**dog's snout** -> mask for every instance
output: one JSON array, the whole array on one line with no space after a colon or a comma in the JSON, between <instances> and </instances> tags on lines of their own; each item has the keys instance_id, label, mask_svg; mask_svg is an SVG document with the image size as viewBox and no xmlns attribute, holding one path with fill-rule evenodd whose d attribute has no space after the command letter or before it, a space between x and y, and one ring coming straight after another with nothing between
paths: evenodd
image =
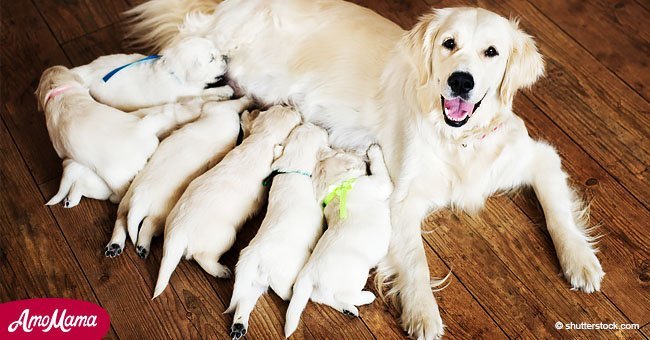
<instances>
[{"instance_id":1,"label":"dog's snout","mask_svg":"<svg viewBox=\"0 0 650 340\"><path fill-rule=\"evenodd\" d=\"M454 95L464 95L470 92L474 87L474 82L473 78L471 74L466 72L453 72L448 79L448 83Z\"/></svg>"}]
</instances>

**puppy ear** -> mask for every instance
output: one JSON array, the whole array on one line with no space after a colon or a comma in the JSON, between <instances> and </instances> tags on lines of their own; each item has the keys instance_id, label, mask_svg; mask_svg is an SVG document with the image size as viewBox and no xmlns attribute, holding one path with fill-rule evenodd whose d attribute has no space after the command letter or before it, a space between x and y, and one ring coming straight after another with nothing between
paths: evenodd
<instances>
[{"instance_id":1,"label":"puppy ear","mask_svg":"<svg viewBox=\"0 0 650 340\"><path fill-rule=\"evenodd\" d=\"M251 111L247 110L242 113L241 118L241 124L243 132L244 138L248 137L250 134L254 120L259 116L260 112L260 110L255 110Z\"/></svg>"},{"instance_id":2,"label":"puppy ear","mask_svg":"<svg viewBox=\"0 0 650 340\"><path fill-rule=\"evenodd\" d=\"M503 104L510 105L517 90L528 87L535 83L544 73L544 61L542 56L539 52L533 38L518 28L518 22L514 20L510 21L513 31L513 47L509 56L504 76L499 91L500 98Z\"/></svg>"},{"instance_id":3,"label":"puppy ear","mask_svg":"<svg viewBox=\"0 0 650 340\"><path fill-rule=\"evenodd\" d=\"M319 150L317 157L318 160L321 161L328 158L333 156L336 152L335 150L329 147L324 147Z\"/></svg>"},{"instance_id":4,"label":"puppy ear","mask_svg":"<svg viewBox=\"0 0 650 340\"><path fill-rule=\"evenodd\" d=\"M408 52L412 59L413 65L417 71L420 87L429 82L433 73L433 64L432 57L434 48L433 44L438 33L441 23L450 12L450 9L438 9L431 13L421 17L418 22L402 39L402 43Z\"/></svg>"}]
</instances>

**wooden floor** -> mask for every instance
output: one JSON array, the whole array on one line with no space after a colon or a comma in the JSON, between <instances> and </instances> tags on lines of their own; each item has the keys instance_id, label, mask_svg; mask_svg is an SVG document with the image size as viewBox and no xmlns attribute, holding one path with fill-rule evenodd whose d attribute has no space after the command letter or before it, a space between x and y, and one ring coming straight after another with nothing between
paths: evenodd
<instances>
[{"instance_id":1,"label":"wooden floor","mask_svg":"<svg viewBox=\"0 0 650 340\"><path fill-rule=\"evenodd\" d=\"M482 213L475 217L444 211L428 217L424 239L432 275L442 277L452 270L450 286L436 293L449 338L518 338L597 337L648 338L650 334L650 189L648 181L650 113L650 31L648 27L650 3L644 0L554 1L491 0L437 1L358 0L406 28L432 6L478 5L507 16L518 16L524 29L535 37L547 63L547 75L531 90L517 96L514 110L527 121L531 135L556 145L576 188L590 200L592 223L600 226L599 256L607 273L601 292L589 295L572 291L563 277L539 208L531 193L491 198ZM41 72L50 65L82 65L99 56L123 51L120 13L142 0L2 0L1 80L2 84L0 138L0 301L40 297L65 297L92 301L107 309L112 319L109 338L152 339L226 338L231 316L222 314L229 300L233 281L210 278L194 263L183 261L172 278L170 288L157 301L150 300L161 254L161 241L154 242L151 256L143 262L131 247L119 258L106 259L101 252L113 228L116 206L86 199L74 210L42 205L56 190L62 167L47 137L43 115L37 111L33 94ZM309 305L296 338L342 339L395 339L405 337L396 320L395 309L378 300L370 306L361 308L361 318L351 319L322 306ZM286 305L275 295L264 295L253 313L248 337L252 339L280 339ZM637 323L641 330L597 331L555 330L555 322ZM254 235L259 219L247 226L225 262L232 268L239 250Z\"/></svg>"}]
</instances>

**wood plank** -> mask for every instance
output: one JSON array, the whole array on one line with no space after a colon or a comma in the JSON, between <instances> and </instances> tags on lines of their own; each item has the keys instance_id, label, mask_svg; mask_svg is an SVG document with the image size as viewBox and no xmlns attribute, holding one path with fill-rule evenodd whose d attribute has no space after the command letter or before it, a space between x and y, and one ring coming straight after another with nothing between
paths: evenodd
<instances>
[{"instance_id":1,"label":"wood plank","mask_svg":"<svg viewBox=\"0 0 650 340\"><path fill-rule=\"evenodd\" d=\"M646 339L650 338L650 323L641 328L641 332L643 333L646 338Z\"/></svg>"},{"instance_id":2,"label":"wood plank","mask_svg":"<svg viewBox=\"0 0 650 340\"><path fill-rule=\"evenodd\" d=\"M50 207L53 213L67 239L72 247L71 251L80 263L82 271L90 283L103 307L109 312L113 326L119 337L128 339L145 337L162 338L200 338L198 331L187 317L181 301L176 295L166 295L159 300L152 301L152 278L141 275L138 269L139 259L131 246L119 257L112 259L106 258L103 253L103 249L112 232L116 213L116 207L104 201L84 199L76 208L66 209L59 205ZM56 192L58 184L56 180L41 185L41 190L46 197Z\"/></svg>"},{"instance_id":3,"label":"wood plank","mask_svg":"<svg viewBox=\"0 0 650 340\"><path fill-rule=\"evenodd\" d=\"M647 100L650 99L650 88L646 85L650 83L650 65L647 60L650 53L650 45L647 38L650 31L645 23L650 17L647 11L632 0L616 1L617 2L569 0L571 1L536 1L533 5L587 50L601 63L614 73ZM636 19L634 24L624 26L620 24L620 17L624 20Z\"/></svg>"},{"instance_id":4,"label":"wood plank","mask_svg":"<svg viewBox=\"0 0 650 340\"><path fill-rule=\"evenodd\" d=\"M2 109L0 113L37 183L42 183L57 176L60 172L61 162L56 155L49 139L43 114L38 112L34 92L38 84L41 72L47 67L59 64L69 65L65 56L34 6L31 1L0 1L1 11L6 14L1 16L2 28L0 32L2 40L0 71L2 75Z\"/></svg>"},{"instance_id":5,"label":"wood plank","mask_svg":"<svg viewBox=\"0 0 650 340\"><path fill-rule=\"evenodd\" d=\"M591 219L598 227L597 232L603 236L598 243L600 250L599 256L606 272L602 289L604 294L621 309L632 322L644 324L650 320L650 310L644 306L650 305L649 283L650 259L650 236L647 232L650 213L626 191L607 172L570 140L567 135L525 97L520 97L515 103L515 110L520 113L533 137L549 141L556 145L563 160L564 167L568 172L579 192L587 192L591 208ZM544 224L543 216L532 195L522 195L517 197L516 202L534 220Z\"/></svg>"},{"instance_id":6,"label":"wood plank","mask_svg":"<svg viewBox=\"0 0 650 340\"><path fill-rule=\"evenodd\" d=\"M34 0L34 2L59 43L63 43L70 40L87 34L114 23L121 21L123 12L133 7L129 0L80 0L68 2L64 5L58 2L49 0Z\"/></svg>"},{"instance_id":7,"label":"wood plank","mask_svg":"<svg viewBox=\"0 0 650 340\"><path fill-rule=\"evenodd\" d=\"M135 51L129 48L125 48L122 44L124 32L124 26L118 23L107 26L94 32L62 44L62 47L71 60L73 65L78 66L88 64L98 57L105 55L121 53L141 53L144 51Z\"/></svg>"},{"instance_id":8,"label":"wood plank","mask_svg":"<svg viewBox=\"0 0 650 340\"><path fill-rule=\"evenodd\" d=\"M481 223L470 224L470 227L479 227L474 230L490 243L492 249L509 269L519 277L526 286L540 301L544 306L544 310L554 312L557 319L549 319L558 321L579 323L584 322L629 323L629 319L602 293L589 294L573 291L562 275L560 267L550 238L542 224L532 223L528 217L520 211L512 201L506 200L490 200L486 207L490 214L481 214ZM590 332L590 336L609 338L620 334L612 330L595 330ZM567 330L561 334L582 332L581 330L571 331Z\"/></svg>"},{"instance_id":9,"label":"wood plank","mask_svg":"<svg viewBox=\"0 0 650 340\"><path fill-rule=\"evenodd\" d=\"M80 265L70 252L70 246L46 207L42 205L42 197L38 191L4 124L0 124L0 152L3 156L3 160L0 164L0 203L0 230L3 235L0 239L1 267L2 277L0 281L2 302L30 298L61 297L88 301L97 304L98 301L88 281L82 273ZM115 333L111 327L108 338L116 338Z\"/></svg>"}]
</instances>

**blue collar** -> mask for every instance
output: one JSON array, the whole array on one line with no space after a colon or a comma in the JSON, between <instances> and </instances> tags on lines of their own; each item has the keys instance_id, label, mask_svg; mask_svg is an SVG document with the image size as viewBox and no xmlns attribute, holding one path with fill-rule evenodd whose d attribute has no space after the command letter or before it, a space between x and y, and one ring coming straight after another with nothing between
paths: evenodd
<instances>
[{"instance_id":1,"label":"blue collar","mask_svg":"<svg viewBox=\"0 0 650 340\"><path fill-rule=\"evenodd\" d=\"M132 62L116 68L111 71L105 75L102 79L105 83L106 82L117 73L123 69L134 64L143 62L147 61L161 58L161 56L159 55L150 55Z\"/></svg>"}]
</instances>

